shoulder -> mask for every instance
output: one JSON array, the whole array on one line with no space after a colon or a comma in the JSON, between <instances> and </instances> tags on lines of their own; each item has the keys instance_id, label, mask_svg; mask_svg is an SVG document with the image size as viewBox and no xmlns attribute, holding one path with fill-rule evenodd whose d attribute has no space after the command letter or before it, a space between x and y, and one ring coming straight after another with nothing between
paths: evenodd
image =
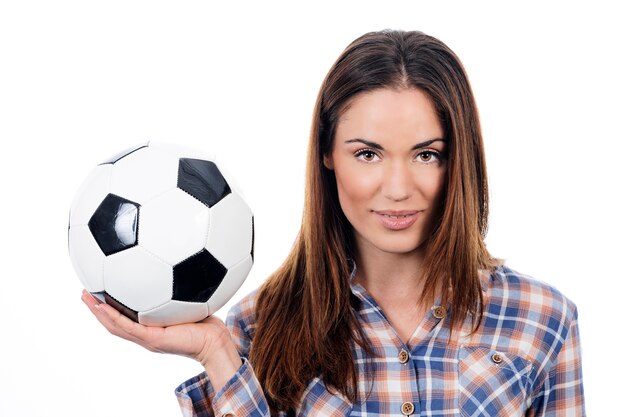
<instances>
[{"instance_id":1,"label":"shoulder","mask_svg":"<svg viewBox=\"0 0 626 417\"><path fill-rule=\"evenodd\" d=\"M258 288L243 297L231 307L227 314L225 325L229 330L234 341L237 345L241 354L247 357L250 347L251 342L254 336L256 323L255 316L256 297L259 291Z\"/></svg>"},{"instance_id":2,"label":"shoulder","mask_svg":"<svg viewBox=\"0 0 626 417\"><path fill-rule=\"evenodd\" d=\"M556 288L540 280L502 265L491 272L486 284L483 329L484 333L497 342L499 348L515 350L527 358L532 358L542 368L555 360L569 335L570 329L576 325L577 317L577 306Z\"/></svg>"},{"instance_id":3,"label":"shoulder","mask_svg":"<svg viewBox=\"0 0 626 417\"><path fill-rule=\"evenodd\" d=\"M534 318L552 328L567 323L576 318L577 311L575 303L553 286L534 277L516 271L505 265L500 265L490 275L487 286L488 304L491 309L499 307L501 311L509 310L509 314L516 314L522 317Z\"/></svg>"}]
</instances>

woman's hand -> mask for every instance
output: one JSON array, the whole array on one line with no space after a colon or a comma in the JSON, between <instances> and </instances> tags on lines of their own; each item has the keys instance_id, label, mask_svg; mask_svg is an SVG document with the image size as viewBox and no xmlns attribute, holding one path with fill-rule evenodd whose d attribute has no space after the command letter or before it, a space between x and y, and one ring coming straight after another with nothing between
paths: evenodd
<instances>
[{"instance_id":1,"label":"woman's hand","mask_svg":"<svg viewBox=\"0 0 626 417\"><path fill-rule=\"evenodd\" d=\"M84 289L81 299L105 328L112 334L135 343L153 352L177 354L194 359L203 364L215 390L219 390L241 366L241 360L229 333L223 322L219 318L211 316L200 322L161 327L146 326L132 321L112 307L96 299Z\"/></svg>"}]
</instances>

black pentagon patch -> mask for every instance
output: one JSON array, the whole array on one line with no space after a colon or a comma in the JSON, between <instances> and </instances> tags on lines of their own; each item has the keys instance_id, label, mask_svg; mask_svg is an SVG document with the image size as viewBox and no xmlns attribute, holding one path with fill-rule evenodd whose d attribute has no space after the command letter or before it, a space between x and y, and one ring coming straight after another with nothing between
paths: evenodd
<instances>
[{"instance_id":1,"label":"black pentagon patch","mask_svg":"<svg viewBox=\"0 0 626 417\"><path fill-rule=\"evenodd\" d=\"M94 295L99 295L104 297L106 304L110 305L118 311L127 317L136 322L138 322L138 312L133 310L129 308L112 297L105 291L101 292L91 293Z\"/></svg>"},{"instance_id":2,"label":"black pentagon patch","mask_svg":"<svg viewBox=\"0 0 626 417\"><path fill-rule=\"evenodd\" d=\"M107 256L121 251L137 245L138 215L140 205L136 203L113 194L108 194L95 211L88 223L89 228L96 241L103 252Z\"/></svg>"},{"instance_id":3,"label":"black pentagon patch","mask_svg":"<svg viewBox=\"0 0 626 417\"><path fill-rule=\"evenodd\" d=\"M124 150L108 158L103 162L98 165L112 164L116 163L116 162L130 154L140 149L148 146L148 143L144 144L135 146Z\"/></svg>"},{"instance_id":4,"label":"black pentagon patch","mask_svg":"<svg viewBox=\"0 0 626 417\"><path fill-rule=\"evenodd\" d=\"M177 186L197 199L201 202L209 207L213 206L232 191L226 181L217 167L213 162L199 159L181 158L179 162L178 181Z\"/></svg>"},{"instance_id":5,"label":"black pentagon patch","mask_svg":"<svg viewBox=\"0 0 626 417\"><path fill-rule=\"evenodd\" d=\"M205 249L174 266L173 271L174 280L172 300L192 302L207 302L220 284L227 272L226 268L218 261Z\"/></svg>"}]
</instances>

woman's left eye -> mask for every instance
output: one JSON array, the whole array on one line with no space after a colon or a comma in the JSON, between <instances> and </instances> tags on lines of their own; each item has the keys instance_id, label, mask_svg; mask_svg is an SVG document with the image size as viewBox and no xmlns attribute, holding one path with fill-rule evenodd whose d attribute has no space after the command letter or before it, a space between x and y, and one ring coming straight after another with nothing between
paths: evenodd
<instances>
[{"instance_id":1,"label":"woman's left eye","mask_svg":"<svg viewBox=\"0 0 626 417\"><path fill-rule=\"evenodd\" d=\"M373 150L367 149L362 149L364 150L360 150L355 153L355 156L359 159L366 162L371 162L375 160L378 156Z\"/></svg>"},{"instance_id":2,"label":"woman's left eye","mask_svg":"<svg viewBox=\"0 0 626 417\"><path fill-rule=\"evenodd\" d=\"M439 153L432 151L422 151L417 155L417 159L422 162L426 163L430 163L435 162L440 160L440 156Z\"/></svg>"}]
</instances>

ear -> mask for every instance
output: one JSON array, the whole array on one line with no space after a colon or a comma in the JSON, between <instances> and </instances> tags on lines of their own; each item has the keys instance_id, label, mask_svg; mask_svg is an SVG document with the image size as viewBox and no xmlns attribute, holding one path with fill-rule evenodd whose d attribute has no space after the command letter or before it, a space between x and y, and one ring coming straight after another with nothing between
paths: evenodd
<instances>
[{"instance_id":1,"label":"ear","mask_svg":"<svg viewBox=\"0 0 626 417\"><path fill-rule=\"evenodd\" d=\"M332 161L332 156L328 154L325 154L323 157L323 163L326 168L330 170L333 170L334 168L333 159Z\"/></svg>"}]
</instances>

